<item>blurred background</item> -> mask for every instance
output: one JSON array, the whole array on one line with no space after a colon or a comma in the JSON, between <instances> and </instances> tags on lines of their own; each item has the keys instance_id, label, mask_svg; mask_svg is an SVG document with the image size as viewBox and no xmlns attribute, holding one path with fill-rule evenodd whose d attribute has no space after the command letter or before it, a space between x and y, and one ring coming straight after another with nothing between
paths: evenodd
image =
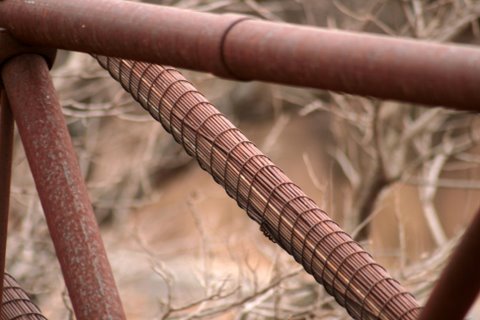
<instances>
[{"instance_id":1,"label":"blurred background","mask_svg":"<svg viewBox=\"0 0 480 320\"><path fill-rule=\"evenodd\" d=\"M89 55L60 51L52 74L87 184L127 315L130 319L350 319L347 315L291 257L263 236L258 227L173 140ZM448 110L320 91L253 82L246 83L223 80L211 75L184 71L185 75L263 151L367 249L423 303L449 254L480 204L480 117ZM327 1L305 0L166 0L148 2L202 11L242 13L276 21L438 41L480 44L480 0L345 0ZM16 135L7 269L27 290L49 319L74 319L68 298L20 140ZM477 320L480 315L474 308L470 317Z\"/></svg>"}]
</instances>

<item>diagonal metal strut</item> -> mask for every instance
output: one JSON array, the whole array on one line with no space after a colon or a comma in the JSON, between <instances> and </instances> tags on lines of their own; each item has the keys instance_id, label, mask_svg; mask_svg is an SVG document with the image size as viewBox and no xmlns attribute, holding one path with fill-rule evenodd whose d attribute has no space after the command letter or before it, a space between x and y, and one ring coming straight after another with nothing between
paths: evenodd
<instances>
[{"instance_id":1,"label":"diagonal metal strut","mask_svg":"<svg viewBox=\"0 0 480 320\"><path fill-rule=\"evenodd\" d=\"M289 253L333 295L340 305L344 306L354 319L417 319L420 309L413 296L409 293L378 264L346 233L295 184L257 148L187 80L174 68L121 59L96 56L100 64L162 125L185 149L187 153L196 159L201 167L212 175L215 181L224 187L228 195L236 200L239 206L247 211L248 216L256 221L265 234Z\"/></svg>"}]
</instances>

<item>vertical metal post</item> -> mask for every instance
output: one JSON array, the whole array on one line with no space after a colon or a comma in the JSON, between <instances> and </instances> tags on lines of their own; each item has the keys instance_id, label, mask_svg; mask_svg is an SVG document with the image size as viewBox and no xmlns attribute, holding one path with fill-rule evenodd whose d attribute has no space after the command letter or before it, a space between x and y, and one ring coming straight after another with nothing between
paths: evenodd
<instances>
[{"instance_id":1,"label":"vertical metal post","mask_svg":"<svg viewBox=\"0 0 480 320\"><path fill-rule=\"evenodd\" d=\"M450 261L442 273L435 287L420 316L419 320L441 319L458 320L462 320L465 316L478 295L480 290L480 260L478 256L480 252L480 209L463 236L459 244L450 259Z\"/></svg>"},{"instance_id":2,"label":"vertical metal post","mask_svg":"<svg viewBox=\"0 0 480 320\"><path fill-rule=\"evenodd\" d=\"M13 142L13 119L4 90L0 88L0 154L0 302L2 302L3 292L3 281L5 266L6 248L9 205L10 192L11 174L12 158ZM1 314L2 308L0 303L0 314Z\"/></svg>"},{"instance_id":3,"label":"vertical metal post","mask_svg":"<svg viewBox=\"0 0 480 320\"><path fill-rule=\"evenodd\" d=\"M121 303L88 195L80 170L56 93L53 86L45 58L35 54L23 54L8 60L2 70L2 78L26 153L45 214L47 222L76 316L78 320L105 319L125 319Z\"/></svg>"}]
</instances>

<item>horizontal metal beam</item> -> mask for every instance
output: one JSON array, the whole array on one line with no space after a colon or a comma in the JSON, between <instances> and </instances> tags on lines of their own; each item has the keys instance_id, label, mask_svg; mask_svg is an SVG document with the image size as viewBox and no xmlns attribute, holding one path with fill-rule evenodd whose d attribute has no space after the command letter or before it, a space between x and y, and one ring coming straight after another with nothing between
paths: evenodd
<instances>
[{"instance_id":1,"label":"horizontal metal beam","mask_svg":"<svg viewBox=\"0 0 480 320\"><path fill-rule=\"evenodd\" d=\"M440 105L463 110L478 111L480 104L480 50L473 47L441 44L373 35L353 33L262 21L236 15L219 15L119 0L89 0L75 1L53 0L31 1L3 0L0 4L0 26L8 29L15 37L26 43L138 60L210 72L220 76L245 80L258 80L325 89L355 94L433 105Z\"/></svg>"}]
</instances>

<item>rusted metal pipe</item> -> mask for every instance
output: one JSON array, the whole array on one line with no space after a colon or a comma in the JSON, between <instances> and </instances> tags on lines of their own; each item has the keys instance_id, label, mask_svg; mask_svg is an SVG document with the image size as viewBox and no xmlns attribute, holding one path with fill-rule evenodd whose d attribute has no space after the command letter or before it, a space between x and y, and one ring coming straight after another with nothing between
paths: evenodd
<instances>
[{"instance_id":1,"label":"rusted metal pipe","mask_svg":"<svg viewBox=\"0 0 480 320\"><path fill-rule=\"evenodd\" d=\"M357 243L346 233L295 184L259 150L187 80L174 68L115 58L96 56L100 64L160 123L184 147L186 152L197 160L201 168L210 173L216 182L223 186L228 195L236 200L238 205L246 211L248 216L260 224L260 228L272 241L276 242L310 273L343 306L354 319L409 320L417 319L420 309L414 297L396 281Z\"/></svg>"},{"instance_id":2,"label":"rusted metal pipe","mask_svg":"<svg viewBox=\"0 0 480 320\"><path fill-rule=\"evenodd\" d=\"M480 209L463 235L459 244L450 258L450 261L442 273L421 314L419 320L441 319L458 320L463 320L469 309L474 302L480 291L480 260L478 256L480 252Z\"/></svg>"},{"instance_id":3,"label":"rusted metal pipe","mask_svg":"<svg viewBox=\"0 0 480 320\"><path fill-rule=\"evenodd\" d=\"M3 291L3 276L5 268L6 248L8 224L11 175L12 160L13 144L13 133L14 123L6 95L2 87L0 90L0 301L2 301ZM1 315L2 307L0 303L0 313Z\"/></svg>"},{"instance_id":4,"label":"rusted metal pipe","mask_svg":"<svg viewBox=\"0 0 480 320\"><path fill-rule=\"evenodd\" d=\"M0 320L16 320L20 319L37 320L46 320L47 318L43 316L40 310L31 300L25 291L20 286L14 278L10 274L5 273L3 285L5 289L3 299L1 303L2 307L2 311L0 314Z\"/></svg>"},{"instance_id":5,"label":"rusted metal pipe","mask_svg":"<svg viewBox=\"0 0 480 320\"><path fill-rule=\"evenodd\" d=\"M441 44L380 36L329 30L256 20L237 15L216 15L160 6L116 0L93 0L73 1L53 0L31 1L3 0L0 4L0 27L5 27L17 38L27 43L113 56L210 72L220 76L246 80L260 80L339 91L356 94L434 105L441 105L464 110L478 111L480 103L480 50L473 47Z\"/></svg>"},{"instance_id":6,"label":"rusted metal pipe","mask_svg":"<svg viewBox=\"0 0 480 320\"><path fill-rule=\"evenodd\" d=\"M39 55L26 54L15 57L7 61L2 70L2 78L26 153L45 214L47 222L76 316L78 320L97 319L125 319L122 307L111 270L85 186L56 93L53 86L45 59Z\"/></svg>"}]
</instances>

